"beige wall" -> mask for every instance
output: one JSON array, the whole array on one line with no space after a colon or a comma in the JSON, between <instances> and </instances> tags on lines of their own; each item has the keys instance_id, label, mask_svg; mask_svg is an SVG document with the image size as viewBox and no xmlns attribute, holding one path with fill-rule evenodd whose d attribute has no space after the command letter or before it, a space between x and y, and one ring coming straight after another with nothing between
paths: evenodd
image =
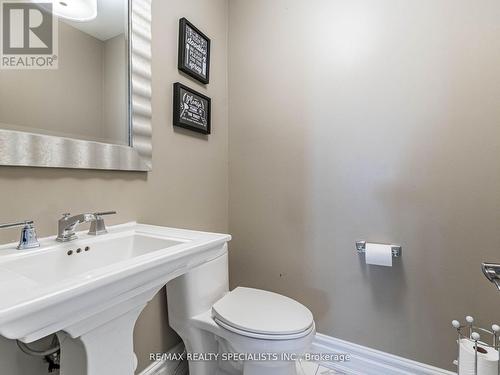
<instances>
[{"instance_id":1,"label":"beige wall","mask_svg":"<svg viewBox=\"0 0 500 375\"><path fill-rule=\"evenodd\" d=\"M228 158L227 105L227 0L173 0L169 1L153 0L153 132L153 171L147 174L137 173L0 167L0 223L28 217L36 221L39 235L46 236L56 233L58 220L61 213L68 211L75 213L115 208L120 214L106 219L112 224L135 220L146 223L213 231L228 232L228 192L227 169ZM206 89L179 74L177 70L177 50L178 20L184 15L212 38L211 81ZM212 122L212 134L207 138L198 136L191 132L173 130L172 125L172 83L180 81L212 97L213 101ZM138 321L135 332L135 349L139 359L139 370L149 364L148 352L167 350L178 340L169 330L166 315L165 297L161 292L146 308ZM18 230L0 231L0 242L18 240Z\"/></svg>"},{"instance_id":2,"label":"beige wall","mask_svg":"<svg viewBox=\"0 0 500 375\"><path fill-rule=\"evenodd\" d=\"M500 3L496 0L425 0L412 2L395 0L231 0L229 17L230 177L230 232L234 237L230 250L231 284L267 288L296 298L312 308L320 332L442 367L452 368L451 361L456 358L455 336L450 320L472 314L485 326L499 321L500 295L481 275L480 261L500 259ZM391 269L365 266L353 247L356 239L400 243L404 246L402 262Z\"/></svg>"}]
</instances>

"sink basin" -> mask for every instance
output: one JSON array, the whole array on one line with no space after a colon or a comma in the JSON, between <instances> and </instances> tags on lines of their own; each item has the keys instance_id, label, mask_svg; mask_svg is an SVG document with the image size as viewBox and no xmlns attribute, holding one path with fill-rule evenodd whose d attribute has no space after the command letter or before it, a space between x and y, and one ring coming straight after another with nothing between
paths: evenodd
<instances>
[{"instance_id":1,"label":"sink basin","mask_svg":"<svg viewBox=\"0 0 500 375\"><path fill-rule=\"evenodd\" d=\"M41 248L22 251L16 249L16 244L0 245L0 335L25 342L31 342L57 332L61 342L61 375L102 375L102 369L106 367L106 374L132 375L135 368L132 340L133 327L138 316L149 300L169 281L226 252L229 235L177 229L132 223L107 228L109 233L99 236L90 236L83 232L78 234L79 239L68 243L57 243L54 236L40 240Z\"/></svg>"},{"instance_id":2,"label":"sink basin","mask_svg":"<svg viewBox=\"0 0 500 375\"><path fill-rule=\"evenodd\" d=\"M65 246L56 246L42 253L32 254L12 260L0 261L0 270L15 273L37 283L47 285L60 282L69 279L93 278L101 272L106 271L106 267L133 259L159 250L163 250L179 244L186 243L185 241L150 236L143 234L130 233L123 236L97 241L80 240Z\"/></svg>"}]
</instances>

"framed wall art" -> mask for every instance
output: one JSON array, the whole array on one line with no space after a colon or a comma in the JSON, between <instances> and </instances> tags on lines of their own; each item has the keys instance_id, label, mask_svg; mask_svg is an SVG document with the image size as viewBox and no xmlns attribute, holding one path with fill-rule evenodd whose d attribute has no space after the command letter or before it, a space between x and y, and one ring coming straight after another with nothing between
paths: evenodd
<instances>
[{"instance_id":1,"label":"framed wall art","mask_svg":"<svg viewBox=\"0 0 500 375\"><path fill-rule=\"evenodd\" d=\"M210 134L211 130L211 99L204 95L180 83L174 83L173 125L184 128L203 134Z\"/></svg>"},{"instance_id":2,"label":"framed wall art","mask_svg":"<svg viewBox=\"0 0 500 375\"><path fill-rule=\"evenodd\" d=\"M210 62L210 39L185 18L179 20L179 36L178 69L188 75L205 84L209 84Z\"/></svg>"}]
</instances>

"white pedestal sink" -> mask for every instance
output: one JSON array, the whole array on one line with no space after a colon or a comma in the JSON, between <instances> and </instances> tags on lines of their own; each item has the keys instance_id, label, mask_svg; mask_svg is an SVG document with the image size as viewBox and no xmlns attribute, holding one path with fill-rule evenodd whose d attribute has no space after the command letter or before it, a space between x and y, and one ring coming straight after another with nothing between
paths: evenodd
<instances>
[{"instance_id":1,"label":"white pedestal sink","mask_svg":"<svg viewBox=\"0 0 500 375\"><path fill-rule=\"evenodd\" d=\"M61 345L61 375L133 375L136 365L132 336L135 323L141 311L150 300L167 282L224 253L231 236L223 234L208 233L129 223L108 228L109 233L98 237L79 233L79 239L69 243L60 244L52 237L41 240L41 247L33 250L20 251L15 249L16 244L0 246L0 335L28 343L54 333L58 334Z\"/></svg>"}]
</instances>

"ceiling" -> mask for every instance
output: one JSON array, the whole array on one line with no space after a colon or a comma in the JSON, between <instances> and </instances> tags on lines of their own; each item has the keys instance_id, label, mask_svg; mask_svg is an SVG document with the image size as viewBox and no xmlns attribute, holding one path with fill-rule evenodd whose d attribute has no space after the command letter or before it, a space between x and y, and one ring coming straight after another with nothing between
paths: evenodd
<instances>
[{"instance_id":1,"label":"ceiling","mask_svg":"<svg viewBox=\"0 0 500 375\"><path fill-rule=\"evenodd\" d=\"M128 0L97 0L97 16L94 20L83 22L70 21L62 18L60 20L100 40L105 41L123 33L125 31L125 27L128 23L128 19L126 9L128 9ZM66 0L66 2L73 1L80 1L78 0Z\"/></svg>"}]
</instances>

